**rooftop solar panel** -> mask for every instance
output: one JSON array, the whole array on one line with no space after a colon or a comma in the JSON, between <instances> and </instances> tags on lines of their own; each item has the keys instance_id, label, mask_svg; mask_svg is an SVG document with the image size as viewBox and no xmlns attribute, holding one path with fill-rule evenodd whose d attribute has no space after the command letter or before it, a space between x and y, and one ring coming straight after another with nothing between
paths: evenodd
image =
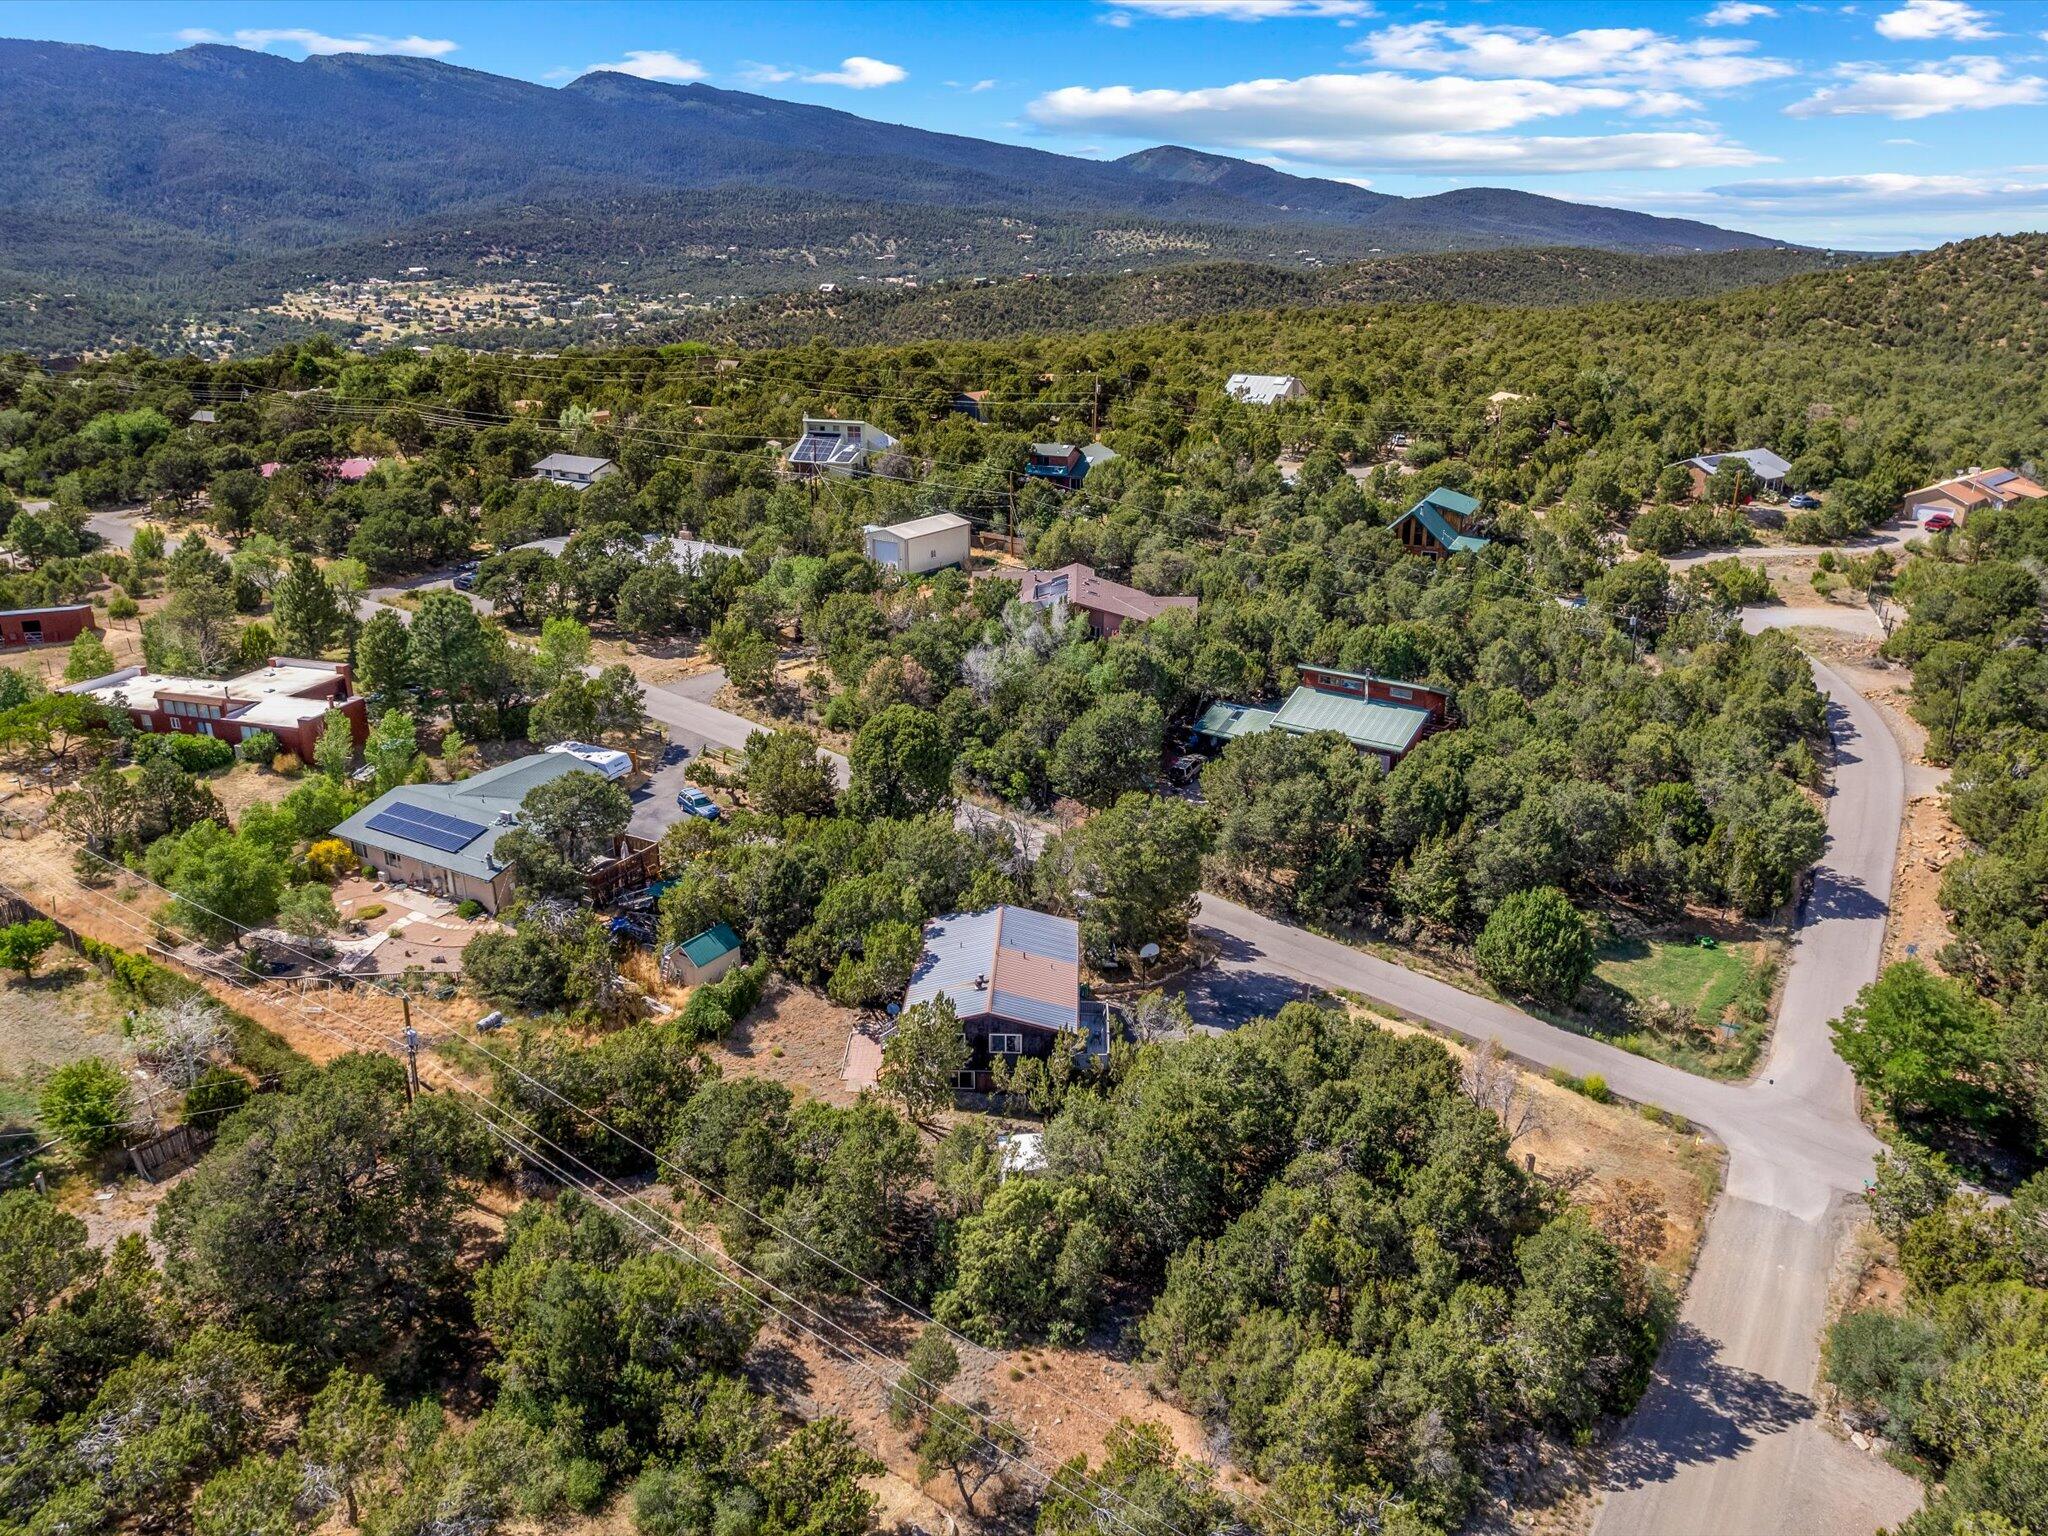
<instances>
[{"instance_id":1,"label":"rooftop solar panel","mask_svg":"<svg viewBox=\"0 0 2048 1536\"><path fill-rule=\"evenodd\" d=\"M1980 478L1982 483L1988 486L2000 486L2012 480L2019 478L2017 472L2009 469L1998 469L1983 474Z\"/></svg>"},{"instance_id":2,"label":"rooftop solar panel","mask_svg":"<svg viewBox=\"0 0 2048 1536\"><path fill-rule=\"evenodd\" d=\"M446 852L458 851L483 834L486 828L481 825L405 803L397 803L374 815L367 824L370 829L387 833Z\"/></svg>"}]
</instances>

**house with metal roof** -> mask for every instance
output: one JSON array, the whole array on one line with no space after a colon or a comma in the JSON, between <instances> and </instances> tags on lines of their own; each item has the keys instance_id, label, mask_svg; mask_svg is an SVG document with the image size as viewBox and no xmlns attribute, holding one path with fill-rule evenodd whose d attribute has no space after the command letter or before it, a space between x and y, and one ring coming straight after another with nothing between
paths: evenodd
<instances>
[{"instance_id":1,"label":"house with metal roof","mask_svg":"<svg viewBox=\"0 0 2048 1536\"><path fill-rule=\"evenodd\" d=\"M1492 541L1466 532L1467 522L1479 511L1480 501L1469 495L1439 486L1423 497L1394 522L1392 529L1406 551L1439 557L1483 550Z\"/></svg>"},{"instance_id":2,"label":"house with metal roof","mask_svg":"<svg viewBox=\"0 0 2048 1536\"><path fill-rule=\"evenodd\" d=\"M1725 463L1740 463L1748 477L1753 479L1758 487L1775 492L1783 490L1792 465L1774 452L1763 447L1697 456L1682 463L1690 475L1692 496L1696 499L1706 496L1710 481Z\"/></svg>"},{"instance_id":3,"label":"house with metal roof","mask_svg":"<svg viewBox=\"0 0 2048 1536\"><path fill-rule=\"evenodd\" d=\"M863 530L863 546L868 558L884 568L905 575L917 575L952 566L966 569L971 559L973 524L965 517L947 511L887 526L867 525Z\"/></svg>"},{"instance_id":4,"label":"house with metal roof","mask_svg":"<svg viewBox=\"0 0 2048 1536\"><path fill-rule=\"evenodd\" d=\"M341 823L332 833L383 878L433 891L456 901L475 899L487 910L496 911L511 897L515 871L494 852L498 839L516 826L524 799L532 789L572 773L597 771L574 754L545 751L513 760L455 782L399 785ZM658 851L646 839L620 838L610 855L587 872L594 901L613 888L645 883L658 873Z\"/></svg>"},{"instance_id":5,"label":"house with metal roof","mask_svg":"<svg viewBox=\"0 0 2048 1536\"><path fill-rule=\"evenodd\" d=\"M905 995L906 1008L945 996L958 1014L972 1053L955 1086L967 1091L985 1091L994 1060L1051 1056L1063 1032L1086 1032L1080 984L1080 932L1075 920L1004 904L981 912L951 914L930 920L924 928L924 947Z\"/></svg>"},{"instance_id":6,"label":"house with metal roof","mask_svg":"<svg viewBox=\"0 0 2048 1536\"><path fill-rule=\"evenodd\" d=\"M1288 375L1269 375L1238 373L1230 376L1225 385L1226 393L1242 403L1270 407L1285 400L1305 398L1307 391L1297 376Z\"/></svg>"},{"instance_id":7,"label":"house with metal roof","mask_svg":"<svg viewBox=\"0 0 2048 1536\"><path fill-rule=\"evenodd\" d=\"M531 472L533 479L577 490L582 490L618 472L618 466L608 458L553 452L534 465Z\"/></svg>"},{"instance_id":8,"label":"house with metal roof","mask_svg":"<svg viewBox=\"0 0 2048 1536\"><path fill-rule=\"evenodd\" d=\"M650 564L664 557L685 575L697 575L706 557L742 558L745 552L741 548L689 538L652 532L641 538L643 556ZM570 541L570 536L562 535L529 541L512 547L518 550L538 550L559 559Z\"/></svg>"},{"instance_id":9,"label":"house with metal roof","mask_svg":"<svg viewBox=\"0 0 2048 1536\"><path fill-rule=\"evenodd\" d=\"M102 704L125 711L136 728L144 732L201 734L234 744L260 732L276 736L283 750L312 763L330 712L346 718L358 749L368 736L367 701L354 691L352 670L346 662L272 656L266 666L226 679L203 679L155 673L133 666L66 686L63 691L90 696Z\"/></svg>"},{"instance_id":10,"label":"house with metal roof","mask_svg":"<svg viewBox=\"0 0 2048 1536\"><path fill-rule=\"evenodd\" d=\"M865 470L869 457L898 446L895 437L859 419L806 418L802 419L803 432L785 459L785 466L791 473L807 476L826 473L849 475Z\"/></svg>"},{"instance_id":11,"label":"house with metal roof","mask_svg":"<svg viewBox=\"0 0 2048 1536\"><path fill-rule=\"evenodd\" d=\"M1190 745L1216 750L1241 737L1276 730L1299 735L1332 732L1343 736L1358 750L1374 755L1389 769L1425 736L1447 722L1449 699L1445 691L1433 686L1322 666L1304 666L1299 669L1300 683L1277 709L1224 702L1213 703L1196 722L1190 733Z\"/></svg>"}]
</instances>

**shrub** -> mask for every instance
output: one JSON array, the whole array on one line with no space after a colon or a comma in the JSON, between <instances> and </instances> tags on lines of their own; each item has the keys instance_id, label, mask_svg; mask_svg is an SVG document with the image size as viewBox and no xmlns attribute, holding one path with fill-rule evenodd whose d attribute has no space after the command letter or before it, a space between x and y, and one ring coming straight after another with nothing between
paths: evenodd
<instances>
[{"instance_id":1,"label":"shrub","mask_svg":"<svg viewBox=\"0 0 2048 1536\"><path fill-rule=\"evenodd\" d=\"M235 750L226 742L209 736L169 733L142 735L135 740L132 750L133 759L140 764L166 757L188 772L201 773L227 768L235 761Z\"/></svg>"},{"instance_id":2,"label":"shrub","mask_svg":"<svg viewBox=\"0 0 2048 1536\"><path fill-rule=\"evenodd\" d=\"M387 909L385 905L380 903L369 903L355 909L354 916L358 921L368 921L385 915Z\"/></svg>"},{"instance_id":3,"label":"shrub","mask_svg":"<svg viewBox=\"0 0 2048 1536\"><path fill-rule=\"evenodd\" d=\"M240 1074L219 1066L208 1066L187 1091L183 1107L183 1121L209 1131L217 1131L222 1121L251 1098L250 1087Z\"/></svg>"},{"instance_id":4,"label":"shrub","mask_svg":"<svg viewBox=\"0 0 2048 1536\"><path fill-rule=\"evenodd\" d=\"M1918 1317L1870 1310L1849 1313L1829 1328L1824 1346L1823 1369L1825 1377L1850 1404L1883 1414L1888 1431L1902 1437L1910 1433L1920 1385L1933 1374L1940 1364L1940 1345L1934 1325Z\"/></svg>"},{"instance_id":5,"label":"shrub","mask_svg":"<svg viewBox=\"0 0 2048 1536\"><path fill-rule=\"evenodd\" d=\"M245 736L236 746L235 754L242 762L260 765L272 764L281 753L281 743L274 733L266 731L258 731Z\"/></svg>"},{"instance_id":6,"label":"shrub","mask_svg":"<svg viewBox=\"0 0 2048 1536\"><path fill-rule=\"evenodd\" d=\"M325 838L310 844L305 859L307 870L316 879L329 884L335 883L352 871L355 863L354 853L345 842L334 838Z\"/></svg>"},{"instance_id":7,"label":"shrub","mask_svg":"<svg viewBox=\"0 0 2048 1536\"><path fill-rule=\"evenodd\" d=\"M1595 958L1593 933L1589 924L1562 892L1551 886L1511 893L1496 906L1478 940L1475 951L1479 969L1488 981L1508 993L1528 996L1553 1005L1569 1004L1592 973Z\"/></svg>"},{"instance_id":8,"label":"shrub","mask_svg":"<svg viewBox=\"0 0 2048 1536\"><path fill-rule=\"evenodd\" d=\"M124 592L116 594L109 599L107 605L107 613L110 619L127 620L136 618L139 613L139 606L134 598Z\"/></svg>"},{"instance_id":9,"label":"shrub","mask_svg":"<svg viewBox=\"0 0 2048 1536\"><path fill-rule=\"evenodd\" d=\"M482 916L484 912L484 908L481 902L473 898L467 898L457 905L457 915L464 920L474 920Z\"/></svg>"},{"instance_id":10,"label":"shrub","mask_svg":"<svg viewBox=\"0 0 2048 1536\"><path fill-rule=\"evenodd\" d=\"M47 919L38 918L0 928L0 967L17 972L25 979L31 976L45 952L58 942L61 933L54 923Z\"/></svg>"},{"instance_id":11,"label":"shrub","mask_svg":"<svg viewBox=\"0 0 2048 1536\"><path fill-rule=\"evenodd\" d=\"M88 1058L61 1066L48 1077L39 1096L39 1111L48 1130L68 1145L85 1152L97 1152L121 1141L129 1115L129 1094L126 1080L117 1068L98 1058Z\"/></svg>"},{"instance_id":12,"label":"shrub","mask_svg":"<svg viewBox=\"0 0 2048 1536\"><path fill-rule=\"evenodd\" d=\"M295 776L303 770L303 763L295 753L282 752L273 759L271 765L272 771L282 776Z\"/></svg>"}]
</instances>

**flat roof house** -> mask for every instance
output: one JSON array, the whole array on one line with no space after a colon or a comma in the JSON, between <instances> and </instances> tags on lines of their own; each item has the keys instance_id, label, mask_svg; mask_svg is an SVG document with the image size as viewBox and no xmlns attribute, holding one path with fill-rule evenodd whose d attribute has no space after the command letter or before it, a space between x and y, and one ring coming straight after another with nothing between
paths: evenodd
<instances>
[{"instance_id":1,"label":"flat roof house","mask_svg":"<svg viewBox=\"0 0 2048 1536\"><path fill-rule=\"evenodd\" d=\"M531 478L572 489L581 490L618 472L618 466L608 458L552 452L533 466Z\"/></svg>"},{"instance_id":2,"label":"flat roof house","mask_svg":"<svg viewBox=\"0 0 2048 1536\"><path fill-rule=\"evenodd\" d=\"M0 646L14 646L67 643L82 633L97 629L91 604L73 604L0 611Z\"/></svg>"},{"instance_id":3,"label":"flat roof house","mask_svg":"<svg viewBox=\"0 0 2048 1536\"><path fill-rule=\"evenodd\" d=\"M1230 376L1225 385L1226 393L1242 403L1263 406L1273 406L1285 400L1305 398L1307 392L1298 377L1290 375L1269 375L1238 373Z\"/></svg>"},{"instance_id":4,"label":"flat roof house","mask_svg":"<svg viewBox=\"0 0 2048 1536\"><path fill-rule=\"evenodd\" d=\"M1077 562L1053 570L1001 571L996 574L1019 582L1019 600L1027 604L1049 607L1059 602L1086 616L1093 632L1105 637L1116 633L1126 622L1145 622L1173 609L1196 610L1199 600L1191 596L1159 597L1100 576L1089 566Z\"/></svg>"},{"instance_id":5,"label":"flat roof house","mask_svg":"<svg viewBox=\"0 0 2048 1536\"><path fill-rule=\"evenodd\" d=\"M1953 522L1961 522L1968 513L1989 508L2003 508L2018 501L2048 497L2048 490L2037 482L2009 468L1973 468L1943 481L1909 492L1903 500L1902 513L1923 524L1934 514L1943 513Z\"/></svg>"},{"instance_id":6,"label":"flat roof house","mask_svg":"<svg viewBox=\"0 0 2048 1536\"><path fill-rule=\"evenodd\" d=\"M1477 513L1481 503L1475 498L1445 487L1437 487L1416 503L1390 526L1406 550L1436 557L1484 550L1491 541L1465 532L1468 520Z\"/></svg>"},{"instance_id":7,"label":"flat roof house","mask_svg":"<svg viewBox=\"0 0 2048 1536\"><path fill-rule=\"evenodd\" d=\"M389 879L430 889L456 901L472 899L494 912L510 898L515 873L493 853L498 839L517 824L522 801L533 788L571 773L598 771L576 756L545 751L499 765L457 782L405 785L391 790L340 824L331 835L344 841L362 862ZM658 849L648 839L620 838L609 855L586 873L593 902L621 890L648 883L659 871Z\"/></svg>"},{"instance_id":8,"label":"flat roof house","mask_svg":"<svg viewBox=\"0 0 2048 1536\"><path fill-rule=\"evenodd\" d=\"M1682 462L1691 477L1691 495L1696 499L1706 496L1709 482L1725 462L1739 462L1760 487L1775 492L1782 491L1792 465L1769 449L1754 448L1699 456Z\"/></svg>"},{"instance_id":9,"label":"flat roof house","mask_svg":"<svg viewBox=\"0 0 2048 1536\"><path fill-rule=\"evenodd\" d=\"M1305 665L1299 668L1300 683L1278 709L1226 702L1213 703L1196 722L1190 733L1191 744L1215 750L1240 737L1275 730L1301 735L1335 731L1359 750L1374 755L1390 770L1426 735L1444 725L1448 716L1448 694L1433 686L1322 666Z\"/></svg>"},{"instance_id":10,"label":"flat roof house","mask_svg":"<svg viewBox=\"0 0 2048 1536\"><path fill-rule=\"evenodd\" d=\"M1080 930L1075 920L1004 904L981 912L951 914L930 920L924 928L924 947L905 995L905 1007L947 996L953 1003L972 1053L955 1086L966 1091L986 1091L992 1061L1028 1056L1044 1059L1053 1052L1061 1032L1086 1029L1080 989Z\"/></svg>"},{"instance_id":11,"label":"flat roof house","mask_svg":"<svg viewBox=\"0 0 2048 1536\"><path fill-rule=\"evenodd\" d=\"M826 473L848 475L866 470L869 457L897 446L897 439L859 419L805 418L802 434L785 459L785 467L792 473L806 476Z\"/></svg>"},{"instance_id":12,"label":"flat roof house","mask_svg":"<svg viewBox=\"0 0 2048 1536\"><path fill-rule=\"evenodd\" d=\"M275 657L265 667L225 680L188 678L149 673L137 666L68 686L67 692L86 694L109 706L125 709L138 730L207 735L233 744L261 731L275 734L284 750L312 763L329 711L339 711L349 720L355 745L360 749L368 730L366 701L353 692L352 670L346 663Z\"/></svg>"},{"instance_id":13,"label":"flat roof house","mask_svg":"<svg viewBox=\"0 0 2048 1536\"><path fill-rule=\"evenodd\" d=\"M950 566L968 567L971 554L973 525L967 518L948 511L888 526L868 525L863 529L864 549L868 557L882 567L906 575L921 574Z\"/></svg>"}]
</instances>

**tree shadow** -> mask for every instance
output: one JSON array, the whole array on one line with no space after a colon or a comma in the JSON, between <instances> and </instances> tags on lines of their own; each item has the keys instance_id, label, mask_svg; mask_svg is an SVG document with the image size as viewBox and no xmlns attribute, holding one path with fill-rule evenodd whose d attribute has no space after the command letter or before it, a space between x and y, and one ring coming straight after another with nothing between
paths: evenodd
<instances>
[{"instance_id":1,"label":"tree shadow","mask_svg":"<svg viewBox=\"0 0 2048 1536\"><path fill-rule=\"evenodd\" d=\"M1814 1415L1813 1399L1755 1373L1729 1365L1718 1357L1719 1344L1691 1324L1676 1325L1628 1433L1612 1447L1606 1459L1605 1485L1614 1490L1667 1482L1685 1466L1733 1459L1764 1436L1783 1432Z\"/></svg>"},{"instance_id":2,"label":"tree shadow","mask_svg":"<svg viewBox=\"0 0 2048 1536\"><path fill-rule=\"evenodd\" d=\"M1214 947L1218 960L1184 977L1178 990L1196 1024L1228 1031L1277 1012L1284 1004L1317 996L1317 988L1259 966L1264 954L1253 942L1198 924L1201 940Z\"/></svg>"},{"instance_id":3,"label":"tree shadow","mask_svg":"<svg viewBox=\"0 0 2048 1536\"><path fill-rule=\"evenodd\" d=\"M1800 905L1799 922L1803 925L1826 920L1883 919L1889 914L1888 904L1853 877L1843 875L1826 865L1816 866L1813 879Z\"/></svg>"}]
</instances>

